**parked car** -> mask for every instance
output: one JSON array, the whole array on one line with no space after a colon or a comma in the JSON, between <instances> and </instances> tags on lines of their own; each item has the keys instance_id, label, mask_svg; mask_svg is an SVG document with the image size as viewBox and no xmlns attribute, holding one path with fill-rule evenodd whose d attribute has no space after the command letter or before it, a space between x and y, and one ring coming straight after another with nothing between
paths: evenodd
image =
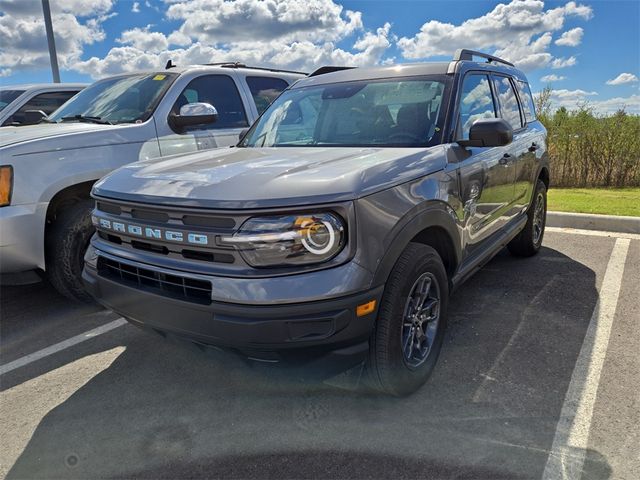
<instances>
[{"instance_id":1,"label":"parked car","mask_svg":"<svg viewBox=\"0 0 640 480\"><path fill-rule=\"evenodd\" d=\"M83 255L93 231L89 214L93 205L89 195L93 183L112 170L127 163L170 155L233 145L237 142L239 133L250 125L273 98L304 74L285 71L246 67L240 64L218 64L121 75L101 80L88 87L52 114L45 124L17 128L11 127L0 129L0 270L6 282L17 273L38 269L46 271L50 281L60 292L72 298L88 299L80 281Z\"/></svg>"},{"instance_id":2,"label":"parked car","mask_svg":"<svg viewBox=\"0 0 640 480\"><path fill-rule=\"evenodd\" d=\"M0 126L20 126L36 124L53 112L88 85L81 83L54 83L52 84L37 84L19 85L0 87Z\"/></svg>"},{"instance_id":3,"label":"parked car","mask_svg":"<svg viewBox=\"0 0 640 480\"><path fill-rule=\"evenodd\" d=\"M236 148L184 155L153 163L142 162L118 169L95 184L93 221L97 229L86 255L83 277L89 291L101 303L135 324L155 331L233 350L254 360L310 362L320 357L339 358L346 367L365 361L369 379L383 392L402 396L419 388L432 372L441 347L447 320L449 293L506 246L515 256L533 256L540 248L544 233L549 176L545 128L537 119L526 76L506 60L462 49L451 62L346 69L301 80L281 95L257 121ZM474 55L488 61L473 61Z\"/></svg>"}]
</instances>

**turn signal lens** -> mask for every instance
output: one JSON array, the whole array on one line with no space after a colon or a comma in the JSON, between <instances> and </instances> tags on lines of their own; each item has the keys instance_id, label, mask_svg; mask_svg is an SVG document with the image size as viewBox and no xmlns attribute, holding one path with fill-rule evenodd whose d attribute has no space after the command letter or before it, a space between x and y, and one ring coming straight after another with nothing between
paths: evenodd
<instances>
[{"instance_id":1,"label":"turn signal lens","mask_svg":"<svg viewBox=\"0 0 640 480\"><path fill-rule=\"evenodd\" d=\"M13 184L13 167L8 165L4 166L0 166L0 207L8 206L10 204L11 200Z\"/></svg>"},{"instance_id":2,"label":"turn signal lens","mask_svg":"<svg viewBox=\"0 0 640 480\"><path fill-rule=\"evenodd\" d=\"M376 305L376 300L372 300L364 304L358 305L356 309L356 313L358 317L364 316L371 313L375 311Z\"/></svg>"}]
</instances>

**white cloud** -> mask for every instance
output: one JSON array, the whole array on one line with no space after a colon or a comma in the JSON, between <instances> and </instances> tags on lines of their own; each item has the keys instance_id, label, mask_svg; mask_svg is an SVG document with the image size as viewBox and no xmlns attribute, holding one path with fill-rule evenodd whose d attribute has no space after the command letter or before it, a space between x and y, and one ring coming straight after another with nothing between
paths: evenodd
<instances>
[{"instance_id":1,"label":"white cloud","mask_svg":"<svg viewBox=\"0 0 640 480\"><path fill-rule=\"evenodd\" d=\"M432 20L424 24L415 36L401 38L398 42L398 46L405 58L418 59L441 55L450 55L458 48L496 49L496 54L501 55L512 61L522 69L529 70L547 65L554 59L548 51L551 40L552 32L562 29L567 17L578 17L586 21L592 17L591 7L570 2L563 6L545 10L543 1L537 0L514 0L508 4L499 4L490 12L480 17L467 20L458 25Z\"/></svg>"},{"instance_id":2,"label":"white cloud","mask_svg":"<svg viewBox=\"0 0 640 480\"><path fill-rule=\"evenodd\" d=\"M390 44L390 33L391 25L387 23L374 33L368 32L355 41L352 52L337 48L334 42L314 43L308 40L286 43L276 40L258 44L251 42L240 42L229 45L219 46L206 45L200 42L194 42L186 48L179 48L160 51L144 50L145 45L137 39L144 30L134 29L120 40L127 40L128 46L112 48L104 58L95 57L77 64L76 68L95 77L110 75L130 71L162 68L170 58L175 65L188 65L227 61L237 61L252 65L262 65L306 71L310 71L320 65L332 64L345 65L370 65L378 63Z\"/></svg>"},{"instance_id":3,"label":"white cloud","mask_svg":"<svg viewBox=\"0 0 640 480\"><path fill-rule=\"evenodd\" d=\"M540 81L545 82L552 82L565 80L566 78L565 76L561 76L553 74L549 74L544 76L540 78Z\"/></svg>"},{"instance_id":4,"label":"white cloud","mask_svg":"<svg viewBox=\"0 0 640 480\"><path fill-rule=\"evenodd\" d=\"M0 62L3 72L41 68L49 65L49 59L41 3L34 1L0 0L0 46ZM104 40L105 34L101 25L108 18L114 14L108 14L113 5L113 0L95 0L91 2L80 0L61 0L51 3L53 22L55 26L56 46L60 68L69 68L80 59L86 45Z\"/></svg>"},{"instance_id":5,"label":"white cloud","mask_svg":"<svg viewBox=\"0 0 640 480\"><path fill-rule=\"evenodd\" d=\"M638 77L631 73L622 73L615 78L606 81L606 85L620 85L622 84L638 82Z\"/></svg>"},{"instance_id":6,"label":"white cloud","mask_svg":"<svg viewBox=\"0 0 640 480\"><path fill-rule=\"evenodd\" d=\"M140 11L140 6L139 2L134 2L132 6L131 12L135 13L139 13Z\"/></svg>"},{"instance_id":7,"label":"white cloud","mask_svg":"<svg viewBox=\"0 0 640 480\"><path fill-rule=\"evenodd\" d=\"M194 40L207 44L215 44L246 41L249 28L252 41L259 41L279 39L294 41L331 41L343 38L363 28L361 12L343 11L343 7L330 0L266 0L262 1L248 0L225 1L221 0L167 0L170 5L166 13L167 19L183 21L178 31Z\"/></svg>"},{"instance_id":8,"label":"white cloud","mask_svg":"<svg viewBox=\"0 0 640 480\"><path fill-rule=\"evenodd\" d=\"M150 26L148 26L143 29L137 28L129 30L123 32L117 42L125 45L129 45L135 48L146 52L157 53L167 49L169 44L167 37L163 33L150 31Z\"/></svg>"},{"instance_id":9,"label":"white cloud","mask_svg":"<svg viewBox=\"0 0 640 480\"><path fill-rule=\"evenodd\" d=\"M169 20L183 20L179 27L168 35L152 31L150 26L124 31L117 41L123 45L111 49L104 58L94 58L77 62L75 68L96 77L146 68L161 68L169 58L178 65L231 61L309 71L323 64L369 65L380 63L394 39L389 22L374 31L368 31L363 26L360 12L347 11L330 0L313 0L306 2L290 0L239 0L232 2L196 0L189 2L178 0L167 0L170 4L166 14ZM353 38L350 50L337 47L337 43L346 41ZM251 34L246 34L249 27Z\"/></svg>"},{"instance_id":10,"label":"white cloud","mask_svg":"<svg viewBox=\"0 0 640 480\"><path fill-rule=\"evenodd\" d=\"M561 37L555 41L555 44L561 46L568 46L573 47L577 46L581 43L584 32L582 28L577 27L562 33Z\"/></svg>"},{"instance_id":11,"label":"white cloud","mask_svg":"<svg viewBox=\"0 0 640 480\"><path fill-rule=\"evenodd\" d=\"M572 56L568 58L561 57L555 58L551 63L551 68L555 69L559 69L573 66L577 64L577 59L573 56Z\"/></svg>"},{"instance_id":12,"label":"white cloud","mask_svg":"<svg viewBox=\"0 0 640 480\"><path fill-rule=\"evenodd\" d=\"M599 100L592 97L598 96L596 92L590 92L582 90L570 90L563 89L559 90L553 90L550 98L552 110L564 107L569 110L575 110L583 106L592 109L595 114L600 115L610 115L623 108L627 113L636 114L640 114L640 95L635 94L628 97L617 97L609 99Z\"/></svg>"}]
</instances>

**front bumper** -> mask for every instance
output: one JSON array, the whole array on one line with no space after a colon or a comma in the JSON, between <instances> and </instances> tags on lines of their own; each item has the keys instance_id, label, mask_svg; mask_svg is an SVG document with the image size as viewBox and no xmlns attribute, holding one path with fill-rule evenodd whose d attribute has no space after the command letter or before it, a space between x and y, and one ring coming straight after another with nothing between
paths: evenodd
<instances>
[{"instance_id":1,"label":"front bumper","mask_svg":"<svg viewBox=\"0 0 640 480\"><path fill-rule=\"evenodd\" d=\"M38 268L44 269L44 233L47 203L24 205L13 205L0 208L0 273L13 273L31 270Z\"/></svg>"},{"instance_id":2,"label":"front bumper","mask_svg":"<svg viewBox=\"0 0 640 480\"><path fill-rule=\"evenodd\" d=\"M363 358L368 350L368 339L372 331L377 313L377 308L371 313L358 317L356 313L356 306L375 300L378 307L382 294L383 286L354 294L323 300L293 303L267 303L259 304L233 303L217 301L195 302L188 299L171 297L158 290L113 276L108 276L88 263L83 272L83 280L88 291L102 304L123 316L133 324L191 340L198 343L230 349L252 358L271 361L286 360L290 358L309 360L331 353L335 357L343 356L355 361ZM259 284L273 279L254 279L255 287L259 288ZM190 275L175 270L171 278ZM137 264L148 273L152 267L144 264ZM134 263L127 259L127 267L137 268ZM293 299L296 292L290 292Z\"/></svg>"}]
</instances>

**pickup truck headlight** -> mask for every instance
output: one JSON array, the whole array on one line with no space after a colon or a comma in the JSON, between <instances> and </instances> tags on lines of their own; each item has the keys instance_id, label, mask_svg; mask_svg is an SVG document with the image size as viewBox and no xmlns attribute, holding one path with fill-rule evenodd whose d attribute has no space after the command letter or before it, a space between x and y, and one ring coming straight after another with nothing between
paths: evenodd
<instances>
[{"instance_id":1,"label":"pickup truck headlight","mask_svg":"<svg viewBox=\"0 0 640 480\"><path fill-rule=\"evenodd\" d=\"M264 217L257 217L249 219L235 235L221 238L224 244L234 245L240 252L243 257L251 266L258 267L313 264L328 261L339 253L346 242L344 223L336 214L326 213Z\"/></svg>"},{"instance_id":2,"label":"pickup truck headlight","mask_svg":"<svg viewBox=\"0 0 640 480\"><path fill-rule=\"evenodd\" d=\"M11 202L12 191L13 185L13 167L8 165L0 166L0 207L8 206Z\"/></svg>"}]
</instances>

